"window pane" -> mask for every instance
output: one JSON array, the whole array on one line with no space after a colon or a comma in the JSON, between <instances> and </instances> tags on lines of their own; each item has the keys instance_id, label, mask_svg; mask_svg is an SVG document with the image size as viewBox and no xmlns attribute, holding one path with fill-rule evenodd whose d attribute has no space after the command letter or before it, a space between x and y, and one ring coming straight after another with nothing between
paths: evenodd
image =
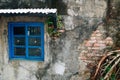
<instances>
[{"instance_id":1,"label":"window pane","mask_svg":"<svg viewBox=\"0 0 120 80\"><path fill-rule=\"evenodd\" d=\"M28 35L40 35L40 27L28 27Z\"/></svg>"},{"instance_id":2,"label":"window pane","mask_svg":"<svg viewBox=\"0 0 120 80\"><path fill-rule=\"evenodd\" d=\"M25 38L23 37L15 37L14 40L14 44L17 45L25 45Z\"/></svg>"},{"instance_id":3,"label":"window pane","mask_svg":"<svg viewBox=\"0 0 120 80\"><path fill-rule=\"evenodd\" d=\"M29 48L29 56L41 56L41 49L39 48Z\"/></svg>"},{"instance_id":4,"label":"window pane","mask_svg":"<svg viewBox=\"0 0 120 80\"><path fill-rule=\"evenodd\" d=\"M14 48L14 55L19 56L25 56L25 48Z\"/></svg>"},{"instance_id":5,"label":"window pane","mask_svg":"<svg viewBox=\"0 0 120 80\"><path fill-rule=\"evenodd\" d=\"M29 38L29 46L40 46L41 44L40 45L41 41L40 38Z\"/></svg>"},{"instance_id":6,"label":"window pane","mask_svg":"<svg viewBox=\"0 0 120 80\"><path fill-rule=\"evenodd\" d=\"M14 35L25 35L25 27L14 27Z\"/></svg>"}]
</instances>

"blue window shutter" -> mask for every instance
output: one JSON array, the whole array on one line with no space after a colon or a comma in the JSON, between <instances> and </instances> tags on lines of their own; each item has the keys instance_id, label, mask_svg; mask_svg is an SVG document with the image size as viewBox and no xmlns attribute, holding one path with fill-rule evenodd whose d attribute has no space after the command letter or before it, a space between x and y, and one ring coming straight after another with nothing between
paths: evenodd
<instances>
[{"instance_id":1,"label":"blue window shutter","mask_svg":"<svg viewBox=\"0 0 120 80\"><path fill-rule=\"evenodd\" d=\"M18 59L33 60L44 61L44 23L38 22L9 22L8 25L8 35L9 51L9 58L12 59ZM34 40L34 44L36 43L36 45L30 45L32 43L28 42L30 41L30 39ZM37 43L38 41L40 45L37 45L36 41ZM30 51L31 49L32 51L32 52ZM16 42L19 41L18 43ZM21 43L23 44L20 44Z\"/></svg>"}]
</instances>

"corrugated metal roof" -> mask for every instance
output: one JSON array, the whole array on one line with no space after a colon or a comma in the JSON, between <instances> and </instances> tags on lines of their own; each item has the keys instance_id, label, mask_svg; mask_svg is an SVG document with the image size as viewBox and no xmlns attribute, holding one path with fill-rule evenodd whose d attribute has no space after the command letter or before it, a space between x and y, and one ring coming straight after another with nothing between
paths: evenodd
<instances>
[{"instance_id":1,"label":"corrugated metal roof","mask_svg":"<svg viewBox=\"0 0 120 80\"><path fill-rule=\"evenodd\" d=\"M15 14L20 14L25 13L23 14L30 13L43 13L43 14L56 13L57 11L57 9L49 9L45 8L47 9L0 9L0 14L9 14L13 13L11 14L17 13Z\"/></svg>"}]
</instances>

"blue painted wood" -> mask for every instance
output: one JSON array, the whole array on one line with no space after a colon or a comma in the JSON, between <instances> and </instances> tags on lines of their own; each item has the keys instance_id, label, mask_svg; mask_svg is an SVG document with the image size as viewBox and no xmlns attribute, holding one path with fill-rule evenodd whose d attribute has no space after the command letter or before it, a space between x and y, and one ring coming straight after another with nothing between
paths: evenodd
<instances>
[{"instance_id":1,"label":"blue painted wood","mask_svg":"<svg viewBox=\"0 0 120 80\"><path fill-rule=\"evenodd\" d=\"M33 60L44 61L44 23L40 22L9 22L8 25L8 36L9 50L9 56L10 60L19 60L17 59L21 60L23 59L24 60ZM41 29L40 33L41 31L40 35L35 36L37 35L31 35L33 36L28 35L28 28L29 26L34 27L40 27L41 28L40 31ZM37 46L29 46L28 43L28 39L29 37L38 38L40 39L41 43L41 45ZM40 48L41 50L41 56L29 56L29 53L28 48ZM23 27L24 25L25 29L25 35L14 35L13 32L14 27L21 27L22 26ZM26 55L24 56L20 56L14 55L14 48L25 48L26 50ZM20 45L18 46L19 45L14 45L14 37L18 37L21 38L25 37L25 46Z\"/></svg>"},{"instance_id":2,"label":"blue painted wood","mask_svg":"<svg viewBox=\"0 0 120 80\"><path fill-rule=\"evenodd\" d=\"M14 45L15 48L26 48L26 46L19 45L18 47L18 45Z\"/></svg>"},{"instance_id":3,"label":"blue painted wood","mask_svg":"<svg viewBox=\"0 0 120 80\"><path fill-rule=\"evenodd\" d=\"M28 28L27 30L28 25L26 23L25 26L25 33L26 37L25 35L26 39L26 57L28 60Z\"/></svg>"}]
</instances>

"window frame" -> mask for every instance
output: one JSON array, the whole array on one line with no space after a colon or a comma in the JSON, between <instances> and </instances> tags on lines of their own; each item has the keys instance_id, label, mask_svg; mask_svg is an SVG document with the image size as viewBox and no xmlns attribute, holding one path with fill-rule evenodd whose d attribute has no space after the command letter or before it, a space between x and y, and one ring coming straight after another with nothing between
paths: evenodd
<instances>
[{"instance_id":1,"label":"window frame","mask_svg":"<svg viewBox=\"0 0 120 80\"><path fill-rule=\"evenodd\" d=\"M24 60L33 60L44 61L44 23L42 22L9 22L8 25L8 36L9 50L9 59L11 60L15 60L13 59L18 60L16 59L21 60L19 59ZM16 37L20 37L18 38L25 37L25 45L23 46L19 45L21 46L17 46L20 48L24 47L25 49L25 56L17 56L14 54L14 50L16 50L13 48L17 48L16 44L15 46L14 43L15 42L14 39ZM36 27L40 26L40 35L36 35L38 36L35 35L31 35L33 36L28 35L28 28L29 26ZM40 44L42 45L36 46L30 46L28 43L29 40L27 39L31 37L36 38L40 38ZM41 51L41 55L39 56L29 56L28 48L29 49L30 48L34 48L32 49L39 48ZM21 26L25 28L25 34L23 35L18 36L20 35L14 35L14 31L13 28L16 27L21 27Z\"/></svg>"}]
</instances>

